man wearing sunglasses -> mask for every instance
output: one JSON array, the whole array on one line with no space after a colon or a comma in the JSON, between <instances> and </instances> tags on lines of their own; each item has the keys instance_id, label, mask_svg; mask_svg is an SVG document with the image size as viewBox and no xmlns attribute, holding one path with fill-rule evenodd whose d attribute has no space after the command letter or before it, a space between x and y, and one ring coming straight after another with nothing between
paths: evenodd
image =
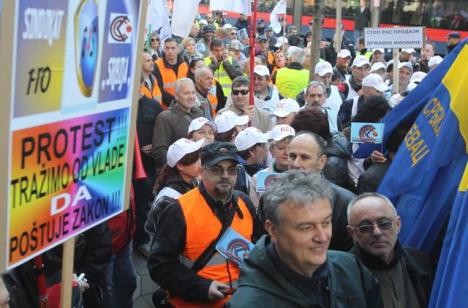
<instances>
[{"instance_id":1,"label":"man wearing sunglasses","mask_svg":"<svg viewBox=\"0 0 468 308\"><path fill-rule=\"evenodd\" d=\"M204 147L201 156L202 169L200 186L179 197L177 201L169 205L162 215L158 233L152 244L148 266L151 277L159 285L170 292L169 302L175 307L222 307L236 289L236 285L239 274L239 267L228 261L215 250L215 245L226 231L230 227L249 241L254 242L260 237L260 226L256 216L254 205L246 195L234 189L238 171L237 149L234 145L224 142L215 142Z\"/></svg>"},{"instance_id":2,"label":"man wearing sunglasses","mask_svg":"<svg viewBox=\"0 0 468 308\"><path fill-rule=\"evenodd\" d=\"M347 215L349 224L347 228L349 233L355 241L355 245L351 251L379 280L384 307L427 307L430 297L434 274L433 269L426 254L418 250L402 246L397 239L401 226L401 220L390 200L386 197L377 193L367 193L359 196L349 203Z\"/></svg>"}]
</instances>

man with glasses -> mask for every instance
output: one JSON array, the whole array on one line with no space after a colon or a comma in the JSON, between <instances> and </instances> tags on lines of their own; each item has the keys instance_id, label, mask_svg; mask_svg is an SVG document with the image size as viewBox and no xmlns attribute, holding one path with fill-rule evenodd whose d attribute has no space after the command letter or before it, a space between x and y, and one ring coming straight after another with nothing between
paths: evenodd
<instances>
[{"instance_id":1,"label":"man with glasses","mask_svg":"<svg viewBox=\"0 0 468 308\"><path fill-rule=\"evenodd\" d=\"M200 186L179 197L177 201L169 205L161 217L158 236L154 239L148 264L149 271L153 280L163 288L169 291L170 297L169 302L175 307L222 307L236 289L236 285L239 274L239 268L233 263L229 262L215 250L215 245L228 226L249 241L255 242L260 234L259 224L256 217L254 206L245 194L234 190L237 175L238 163L235 145L223 142L215 142L204 147L201 156L202 169Z\"/></svg>"},{"instance_id":2,"label":"man with glasses","mask_svg":"<svg viewBox=\"0 0 468 308\"><path fill-rule=\"evenodd\" d=\"M433 281L433 269L426 254L418 250L402 246L397 239L401 226L401 220L390 200L386 197L377 193L367 193L359 196L349 203L347 212L348 220L347 230L356 243L351 251L379 280L384 307L427 307Z\"/></svg>"},{"instance_id":3,"label":"man with glasses","mask_svg":"<svg viewBox=\"0 0 468 308\"><path fill-rule=\"evenodd\" d=\"M258 99L254 97L254 105L249 105L250 81L248 77L241 76L234 79L232 83L232 90L226 104L226 107L220 110L219 113L226 111L232 111L239 116L244 115L248 115L250 120L251 125L257 128L264 133L265 133L271 129L272 123L267 112L261 109L257 104Z\"/></svg>"}]
</instances>

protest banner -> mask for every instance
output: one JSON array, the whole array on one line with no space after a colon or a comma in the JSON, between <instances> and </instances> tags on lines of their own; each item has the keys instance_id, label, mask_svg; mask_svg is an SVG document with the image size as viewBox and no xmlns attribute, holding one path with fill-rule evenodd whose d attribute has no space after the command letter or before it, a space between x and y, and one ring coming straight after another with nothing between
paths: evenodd
<instances>
[{"instance_id":1,"label":"protest banner","mask_svg":"<svg viewBox=\"0 0 468 308\"><path fill-rule=\"evenodd\" d=\"M4 175L0 187L2 194L2 227L0 236L3 249L0 255L0 272L14 267L118 214L127 207L131 178L136 111L134 107L140 79L138 75L141 58L144 25L139 17L146 13L146 1L129 0L98 1L94 0L44 1L22 0L5 4L2 11L9 17L2 21L1 38L11 38L1 48L2 80L9 80L0 88L7 102L2 108L0 129L6 137L2 143L0 167Z\"/></svg>"}]
</instances>

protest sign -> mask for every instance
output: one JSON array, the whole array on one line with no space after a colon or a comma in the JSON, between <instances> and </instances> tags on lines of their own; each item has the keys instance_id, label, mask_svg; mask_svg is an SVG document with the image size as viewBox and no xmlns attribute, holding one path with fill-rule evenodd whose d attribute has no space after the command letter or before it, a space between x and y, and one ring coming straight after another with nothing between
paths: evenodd
<instances>
[{"instance_id":1,"label":"protest sign","mask_svg":"<svg viewBox=\"0 0 468 308\"><path fill-rule=\"evenodd\" d=\"M373 123L355 122L351 122L351 143L368 143L381 144L382 142L384 131L384 123Z\"/></svg>"}]
</instances>

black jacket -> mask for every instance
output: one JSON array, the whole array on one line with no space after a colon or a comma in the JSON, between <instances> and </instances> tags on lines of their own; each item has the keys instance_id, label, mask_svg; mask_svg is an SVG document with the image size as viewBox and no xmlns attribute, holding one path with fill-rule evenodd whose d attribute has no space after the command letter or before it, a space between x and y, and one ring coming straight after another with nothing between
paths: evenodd
<instances>
[{"instance_id":1,"label":"black jacket","mask_svg":"<svg viewBox=\"0 0 468 308\"><path fill-rule=\"evenodd\" d=\"M352 119L352 109L354 101L353 99L347 99L340 107L340 109L338 113L338 118L340 122L341 120L342 126L344 128L351 125L350 124ZM364 100L364 98L361 94L358 99L358 111L360 106ZM353 87L353 83L350 79L350 83Z\"/></svg>"},{"instance_id":2,"label":"black jacket","mask_svg":"<svg viewBox=\"0 0 468 308\"><path fill-rule=\"evenodd\" d=\"M324 176L331 182L339 186L344 187L348 187L349 181L347 161L351 158L352 154L349 141L342 133L334 133L331 140L329 141L325 150L327 157L327 161L325 167L323 171Z\"/></svg>"},{"instance_id":3,"label":"black jacket","mask_svg":"<svg viewBox=\"0 0 468 308\"><path fill-rule=\"evenodd\" d=\"M138 107L136 125L138 138L140 146L148 145L152 143L154 122L155 122L157 115L163 111L161 105L156 101L145 96L142 96L138 102Z\"/></svg>"},{"instance_id":4,"label":"black jacket","mask_svg":"<svg viewBox=\"0 0 468 308\"><path fill-rule=\"evenodd\" d=\"M334 250L345 251L349 251L353 245L353 240L349 235L346 229L347 223L347 207L349 203L355 196L352 192L334 184L330 183L332 187L334 194L332 201L332 207L333 211L332 218L332 236L330 244L329 249Z\"/></svg>"},{"instance_id":5,"label":"black jacket","mask_svg":"<svg viewBox=\"0 0 468 308\"><path fill-rule=\"evenodd\" d=\"M156 236L152 241L150 256L148 262L148 268L152 279L163 288L167 290L173 295L192 302L208 302L208 289L212 281L198 276L197 273L180 262L179 257L183 252L186 244L186 224L180 203L177 201L168 205L161 218L161 222ZM207 193L202 184L200 184L200 191L220 221L224 221L221 214L227 206L213 200ZM257 218L255 214L254 219L253 243L260 237L261 229Z\"/></svg>"},{"instance_id":6,"label":"black jacket","mask_svg":"<svg viewBox=\"0 0 468 308\"><path fill-rule=\"evenodd\" d=\"M226 307L255 307L276 308L319 307L311 294L306 294L293 284L275 265L266 251L270 241L270 237L264 236L259 240L242 267L239 282L239 287ZM325 282L328 293L328 307L334 308L365 307L382 307L380 293L377 280L373 276L355 257L348 253L333 251L327 251L327 262L328 272Z\"/></svg>"},{"instance_id":7,"label":"black jacket","mask_svg":"<svg viewBox=\"0 0 468 308\"><path fill-rule=\"evenodd\" d=\"M368 192L376 192L382 180L391 164L391 160L387 159L386 163L373 163L366 169L364 173L359 176L357 187L357 193L360 194Z\"/></svg>"},{"instance_id":8,"label":"black jacket","mask_svg":"<svg viewBox=\"0 0 468 308\"><path fill-rule=\"evenodd\" d=\"M350 252L354 254L371 272L377 270L383 270L394 267L399 262L403 262L405 265L411 281L417 294L417 298L421 307L428 307L434 276L434 270L427 255L423 252L412 248L400 246L402 245L397 242L395 248L395 255L393 260L388 265L380 259L365 251L357 245L352 248Z\"/></svg>"}]
</instances>

